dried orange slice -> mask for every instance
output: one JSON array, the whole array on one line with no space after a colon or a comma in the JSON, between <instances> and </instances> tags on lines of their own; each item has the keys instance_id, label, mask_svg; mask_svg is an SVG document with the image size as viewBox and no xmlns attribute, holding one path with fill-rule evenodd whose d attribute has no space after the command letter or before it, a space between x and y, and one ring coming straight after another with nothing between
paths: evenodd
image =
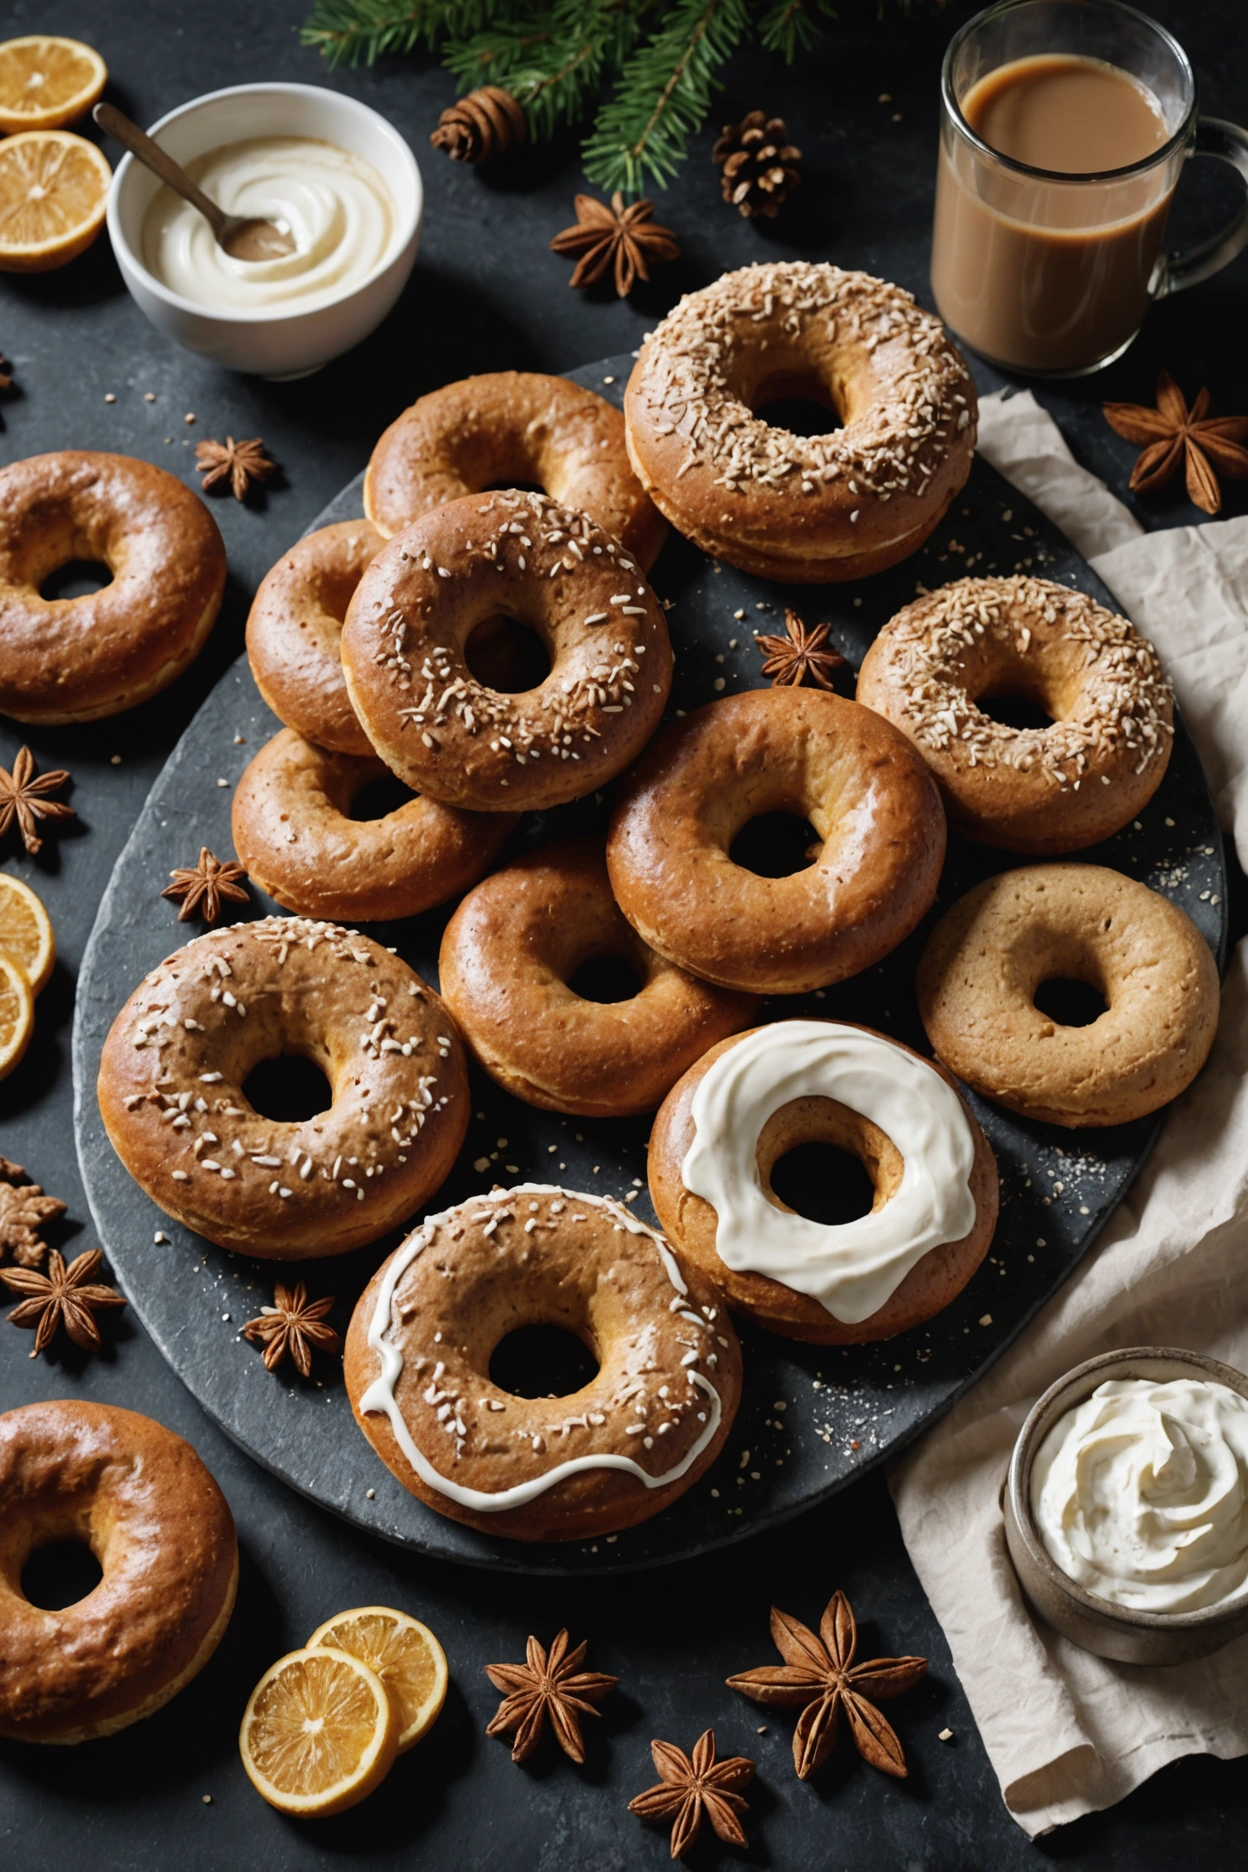
<instances>
[{"instance_id":1,"label":"dried orange slice","mask_svg":"<svg viewBox=\"0 0 1248 1872\"><path fill-rule=\"evenodd\" d=\"M248 1700L240 1731L240 1749L245 1770L260 1794L280 1812L304 1818L334 1815L360 1802L379 1785L394 1761L399 1731L397 1714L377 1674L358 1658L336 1648L317 1647L294 1652L278 1660L263 1676Z\"/></svg>"},{"instance_id":2,"label":"dried orange slice","mask_svg":"<svg viewBox=\"0 0 1248 1872\"><path fill-rule=\"evenodd\" d=\"M0 1080L8 1075L18 1064L26 1051L34 1027L34 1000L30 985L21 969L6 956L0 953Z\"/></svg>"},{"instance_id":3,"label":"dried orange slice","mask_svg":"<svg viewBox=\"0 0 1248 1872\"><path fill-rule=\"evenodd\" d=\"M0 271L32 273L52 270L66 264L92 244L104 223L111 171L103 153L92 143L68 131L27 131L0 142Z\"/></svg>"},{"instance_id":4,"label":"dried orange slice","mask_svg":"<svg viewBox=\"0 0 1248 1872\"><path fill-rule=\"evenodd\" d=\"M422 1739L439 1716L447 1693L448 1671L445 1655L439 1641L425 1625L403 1612L381 1606L367 1606L343 1612L323 1623L308 1641L308 1647L333 1646L363 1660L378 1675L396 1709L399 1725L398 1753L404 1752Z\"/></svg>"},{"instance_id":5,"label":"dried orange slice","mask_svg":"<svg viewBox=\"0 0 1248 1872\"><path fill-rule=\"evenodd\" d=\"M56 128L75 121L89 111L102 94L108 75L104 61L93 48L75 39L31 34L0 43L0 130L6 133Z\"/></svg>"},{"instance_id":6,"label":"dried orange slice","mask_svg":"<svg viewBox=\"0 0 1248 1872\"><path fill-rule=\"evenodd\" d=\"M22 881L8 873L0 872L0 953L16 964L25 977L33 995L37 995L47 982L55 961L55 943L52 925L44 906L34 891Z\"/></svg>"}]
</instances>

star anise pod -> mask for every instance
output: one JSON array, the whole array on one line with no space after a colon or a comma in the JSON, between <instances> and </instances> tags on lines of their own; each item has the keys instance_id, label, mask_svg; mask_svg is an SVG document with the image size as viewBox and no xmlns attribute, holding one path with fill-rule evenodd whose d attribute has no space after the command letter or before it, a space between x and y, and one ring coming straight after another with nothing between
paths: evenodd
<instances>
[{"instance_id":1,"label":"star anise pod","mask_svg":"<svg viewBox=\"0 0 1248 1872\"><path fill-rule=\"evenodd\" d=\"M70 781L70 774L65 770L55 770L39 775L28 746L18 750L11 773L0 766L0 837L16 822L26 850L33 855L41 849L43 841L37 829L37 821L75 817L74 808L46 797Z\"/></svg>"},{"instance_id":2,"label":"star anise pod","mask_svg":"<svg viewBox=\"0 0 1248 1872\"><path fill-rule=\"evenodd\" d=\"M234 499L243 501L251 487L268 479L277 469L277 464L266 456L261 438L239 441L227 435L225 444L212 440L206 440L196 445L196 464L202 478L201 486L205 490L228 478Z\"/></svg>"},{"instance_id":3,"label":"star anise pod","mask_svg":"<svg viewBox=\"0 0 1248 1872\"><path fill-rule=\"evenodd\" d=\"M505 1694L503 1702L486 1728L487 1736L514 1734L512 1761L523 1762L536 1749L547 1715L559 1746L577 1764L584 1762L584 1748L578 1717L600 1713L591 1706L617 1686L619 1679L608 1674L580 1671L587 1651L587 1640L570 1650L566 1627L557 1634L548 1653L533 1635L527 1640L525 1665L499 1664L484 1667L494 1687Z\"/></svg>"},{"instance_id":4,"label":"star anise pod","mask_svg":"<svg viewBox=\"0 0 1248 1872\"><path fill-rule=\"evenodd\" d=\"M1102 412L1112 428L1124 438L1143 447L1130 475L1129 490L1144 494L1167 485L1183 460L1187 492L1192 502L1208 514L1218 513L1222 503L1218 477L1237 480L1248 479L1248 450L1241 445L1248 436L1248 417L1208 418L1209 392L1203 386L1190 409L1181 391L1168 372L1163 370L1156 381L1157 408L1121 403L1104 403Z\"/></svg>"},{"instance_id":5,"label":"star anise pod","mask_svg":"<svg viewBox=\"0 0 1248 1872\"><path fill-rule=\"evenodd\" d=\"M334 1303L333 1295L309 1303L305 1283L300 1281L292 1291L280 1282L275 1285L274 1304L262 1306L261 1316L247 1322L242 1329L243 1336L250 1341L264 1345L263 1361L267 1370L274 1371L288 1353L303 1378L310 1375L313 1346L328 1352L341 1350L341 1338L337 1331L323 1322Z\"/></svg>"},{"instance_id":6,"label":"star anise pod","mask_svg":"<svg viewBox=\"0 0 1248 1872\"><path fill-rule=\"evenodd\" d=\"M786 1664L755 1669L727 1678L728 1686L763 1704L775 1707L802 1707L792 1743L797 1777L806 1779L829 1757L836 1740L839 1711L844 1708L852 1739L865 1759L883 1772L905 1779L907 1772L900 1741L875 1704L898 1695L915 1685L927 1670L927 1660L919 1657L882 1658L856 1664L857 1628L846 1594L838 1590L829 1602L820 1621L819 1637L790 1615L772 1607L770 1633Z\"/></svg>"},{"instance_id":7,"label":"star anise pod","mask_svg":"<svg viewBox=\"0 0 1248 1872\"><path fill-rule=\"evenodd\" d=\"M0 1156L0 1260L7 1253L22 1267L37 1268L47 1252L47 1246L40 1238L40 1232L46 1223L60 1218L66 1211L66 1203L44 1193L40 1186L29 1181L24 1168Z\"/></svg>"},{"instance_id":8,"label":"star anise pod","mask_svg":"<svg viewBox=\"0 0 1248 1872\"><path fill-rule=\"evenodd\" d=\"M97 1248L80 1254L67 1266L60 1252L50 1249L46 1274L31 1268L0 1268L0 1278L13 1292L27 1296L7 1317L16 1326L35 1328L36 1334L32 1359L45 1350L61 1325L75 1344L89 1351L99 1351L103 1345L94 1317L95 1310L126 1306L126 1300L114 1288L90 1280L102 1263L102 1251Z\"/></svg>"},{"instance_id":9,"label":"star anise pod","mask_svg":"<svg viewBox=\"0 0 1248 1872\"><path fill-rule=\"evenodd\" d=\"M832 690L831 673L846 661L839 652L826 648L831 628L827 623L808 627L793 609L787 607L785 616L787 636L755 634L756 643L765 655L761 673L771 676L774 685L803 685L808 675L821 689Z\"/></svg>"},{"instance_id":10,"label":"star anise pod","mask_svg":"<svg viewBox=\"0 0 1248 1872\"><path fill-rule=\"evenodd\" d=\"M204 922L212 925L218 917L223 899L233 902L249 902L249 892L237 881L247 876L246 869L235 861L219 861L208 848L202 847L196 867L175 868L170 874L173 881L160 893L165 899L184 899L177 919L184 922L198 913Z\"/></svg>"},{"instance_id":11,"label":"star anise pod","mask_svg":"<svg viewBox=\"0 0 1248 1872\"><path fill-rule=\"evenodd\" d=\"M704 1813L720 1841L740 1846L748 1844L738 1816L749 1808L739 1792L754 1777L755 1763L739 1756L716 1761L714 1732L709 1729L695 1743L691 1757L670 1743L656 1740L650 1745L655 1767L662 1778L658 1784L642 1792L629 1803L629 1811L647 1819L672 1820L671 1859L684 1856L697 1841Z\"/></svg>"},{"instance_id":12,"label":"star anise pod","mask_svg":"<svg viewBox=\"0 0 1248 1872\"><path fill-rule=\"evenodd\" d=\"M556 235L549 245L555 253L580 256L569 283L572 288L587 287L599 281L613 265L616 294L622 299L630 293L638 277L648 282L650 275L647 265L677 258L680 250L673 232L651 221L656 204L644 199L625 207L621 191L614 192L610 206L589 195L577 194L574 204L578 223Z\"/></svg>"}]
</instances>

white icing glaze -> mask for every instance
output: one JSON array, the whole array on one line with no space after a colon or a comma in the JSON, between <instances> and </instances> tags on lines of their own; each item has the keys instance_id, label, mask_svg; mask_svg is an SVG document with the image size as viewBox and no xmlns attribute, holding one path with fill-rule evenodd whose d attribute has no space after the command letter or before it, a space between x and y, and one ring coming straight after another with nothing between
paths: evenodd
<instances>
[{"instance_id":1,"label":"white icing glaze","mask_svg":"<svg viewBox=\"0 0 1248 1872\"><path fill-rule=\"evenodd\" d=\"M929 1249L967 1236L977 1212L969 1181L976 1151L972 1128L959 1096L928 1063L881 1037L839 1023L796 1020L766 1026L731 1046L705 1073L691 1102L695 1136L682 1165L683 1184L715 1208L717 1253L730 1270L762 1274L814 1299L843 1324L857 1324L879 1310ZM780 1209L764 1193L755 1148L766 1121L785 1104L808 1095L833 1099L871 1120L890 1138L905 1162L901 1185L883 1207L844 1225L826 1225Z\"/></svg>"},{"instance_id":2,"label":"white icing glaze","mask_svg":"<svg viewBox=\"0 0 1248 1872\"><path fill-rule=\"evenodd\" d=\"M634 1475L648 1489L662 1488L684 1476L717 1434L723 1412L718 1391L701 1373L688 1371L689 1381L705 1393L710 1403L706 1426L677 1465L655 1477L631 1458L606 1452L567 1459L540 1475L503 1491L490 1492L464 1487L440 1473L417 1446L395 1398L395 1388L404 1366L403 1353L387 1336L392 1323L395 1292L403 1274L430 1241L432 1231L456 1211L450 1210L428 1217L396 1250L381 1284L367 1340L378 1356L382 1370L359 1399L362 1413L386 1413L395 1436L411 1467L427 1486L474 1512L492 1513L525 1506L567 1476L588 1469L617 1469ZM491 1193L494 1200L505 1203L525 1194L557 1195L609 1212L613 1220L633 1234L644 1235L654 1243L673 1288L682 1299L689 1289L665 1241L620 1204L605 1198L532 1182ZM679 1316L707 1332L706 1324L688 1309Z\"/></svg>"},{"instance_id":3,"label":"white icing glaze","mask_svg":"<svg viewBox=\"0 0 1248 1872\"><path fill-rule=\"evenodd\" d=\"M189 301L212 308L254 314L323 303L362 284L384 261L394 244L397 225L391 196L375 167L359 155L322 140L293 136L249 138L211 151L185 164L191 178L229 214L268 219L295 239L292 253L268 259L242 260L225 253L200 212L162 185L149 207L143 226L143 258L155 277Z\"/></svg>"}]
</instances>

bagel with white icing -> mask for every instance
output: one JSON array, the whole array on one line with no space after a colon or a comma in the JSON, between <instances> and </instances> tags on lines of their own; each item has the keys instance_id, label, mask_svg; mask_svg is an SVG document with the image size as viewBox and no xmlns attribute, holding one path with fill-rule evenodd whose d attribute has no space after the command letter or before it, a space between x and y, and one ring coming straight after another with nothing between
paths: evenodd
<instances>
[{"instance_id":1,"label":"bagel with white icing","mask_svg":"<svg viewBox=\"0 0 1248 1872\"><path fill-rule=\"evenodd\" d=\"M684 1259L714 1281L732 1308L785 1337L827 1345L888 1339L935 1316L961 1292L984 1258L995 1230L999 1196L995 1156L945 1069L869 1028L831 1021L791 1020L753 1029L713 1047L673 1088L654 1122L649 1153L649 1191L660 1221ZM792 1212L771 1188L772 1169L786 1153L809 1143L831 1144L860 1158L875 1188L869 1214L841 1224L824 1224Z\"/></svg>"},{"instance_id":2,"label":"bagel with white icing","mask_svg":"<svg viewBox=\"0 0 1248 1872\"><path fill-rule=\"evenodd\" d=\"M345 1347L345 1378L353 1410L366 1437L403 1486L434 1511L494 1535L529 1541L559 1541L602 1536L651 1518L690 1489L714 1461L728 1434L740 1398L741 1358L737 1337L711 1284L620 1203L548 1186L524 1184L471 1199L422 1223L380 1268L356 1305ZM572 1396L528 1398L506 1392L490 1378L491 1358L502 1340L519 1327L553 1323L579 1336L600 1363L596 1377Z\"/></svg>"}]
</instances>

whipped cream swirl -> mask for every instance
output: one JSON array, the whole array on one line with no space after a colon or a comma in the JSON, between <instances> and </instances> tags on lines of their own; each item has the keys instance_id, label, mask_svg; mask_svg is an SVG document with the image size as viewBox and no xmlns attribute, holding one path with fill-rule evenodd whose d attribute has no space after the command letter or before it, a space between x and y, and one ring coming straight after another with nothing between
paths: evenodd
<instances>
[{"instance_id":1,"label":"whipped cream swirl","mask_svg":"<svg viewBox=\"0 0 1248 1872\"><path fill-rule=\"evenodd\" d=\"M1113 1604L1156 1613L1177 1613L1223 1605L1244 1592L1248 1577L1248 1399L1223 1384L1188 1377L1165 1382L1138 1378L1108 1380L1056 1422L1036 1452L1031 1474L1031 1507L1051 1559L1077 1584Z\"/></svg>"},{"instance_id":2,"label":"whipped cream swirl","mask_svg":"<svg viewBox=\"0 0 1248 1872\"><path fill-rule=\"evenodd\" d=\"M211 151L184 165L192 180L230 215L265 218L294 237L294 252L265 260L241 260L220 248L208 222L196 209L162 185L145 215L142 243L144 263L156 278L182 297L208 309L261 314L304 309L336 298L364 282L389 256L396 241L397 215L390 194L377 170L361 156L323 140L297 136L249 138Z\"/></svg>"}]
</instances>

